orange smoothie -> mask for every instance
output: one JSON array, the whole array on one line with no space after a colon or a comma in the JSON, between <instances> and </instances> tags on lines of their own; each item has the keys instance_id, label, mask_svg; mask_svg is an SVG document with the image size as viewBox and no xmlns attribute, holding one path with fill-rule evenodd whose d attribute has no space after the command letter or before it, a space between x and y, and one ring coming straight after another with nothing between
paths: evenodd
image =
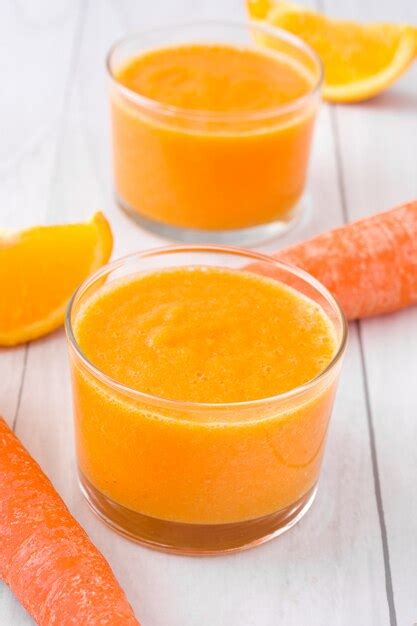
<instances>
[{"instance_id":1,"label":"orange smoothie","mask_svg":"<svg viewBox=\"0 0 417 626\"><path fill-rule=\"evenodd\" d=\"M199 266L191 266L135 274L100 286L80 307L73 321L75 339L84 356L105 375L134 391L130 394L111 387L72 357L78 459L82 475L102 494L124 508L156 519L192 524L224 524L256 519L288 507L313 489L317 481L335 386L334 378L298 400L277 405L275 395L288 393L316 378L330 364L338 347L332 323L321 306L283 283L245 271Z\"/></svg>"},{"instance_id":2,"label":"orange smoothie","mask_svg":"<svg viewBox=\"0 0 417 626\"><path fill-rule=\"evenodd\" d=\"M150 221L178 228L218 231L237 230L291 219L304 188L317 98L308 99L318 80L313 71L289 55L241 45L192 43L151 50L129 59L120 67L114 68L112 76L111 105L116 193L124 207Z\"/></svg>"}]
</instances>

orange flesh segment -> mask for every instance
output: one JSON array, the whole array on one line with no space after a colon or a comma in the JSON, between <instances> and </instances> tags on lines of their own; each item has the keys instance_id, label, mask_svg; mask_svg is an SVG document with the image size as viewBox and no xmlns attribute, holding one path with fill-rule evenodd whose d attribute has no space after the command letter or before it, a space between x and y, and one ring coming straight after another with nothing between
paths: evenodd
<instances>
[{"instance_id":1,"label":"orange flesh segment","mask_svg":"<svg viewBox=\"0 0 417 626\"><path fill-rule=\"evenodd\" d=\"M2 286L2 297L0 301L0 345L11 345L34 338L52 330L62 324L66 304L76 287L93 271L108 260L112 246L112 236L107 222L102 214L96 214L90 222L75 224L36 227L21 231L0 231L0 282Z\"/></svg>"},{"instance_id":2,"label":"orange flesh segment","mask_svg":"<svg viewBox=\"0 0 417 626\"><path fill-rule=\"evenodd\" d=\"M382 71L392 62L398 48L402 32L398 27L388 24L372 24L365 26L358 23L332 20L313 12L295 12L281 15L279 22L280 27L290 31L308 42L319 54L326 69L326 85L339 85L365 79ZM340 59L335 51L340 50L341 54Z\"/></svg>"}]
</instances>

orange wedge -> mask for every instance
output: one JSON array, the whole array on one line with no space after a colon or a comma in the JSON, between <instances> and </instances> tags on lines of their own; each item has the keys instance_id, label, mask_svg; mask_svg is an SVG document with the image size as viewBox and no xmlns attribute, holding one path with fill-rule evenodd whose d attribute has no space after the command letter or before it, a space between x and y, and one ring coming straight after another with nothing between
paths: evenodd
<instances>
[{"instance_id":1,"label":"orange wedge","mask_svg":"<svg viewBox=\"0 0 417 626\"><path fill-rule=\"evenodd\" d=\"M248 9L252 18L263 20L270 24L286 30L305 40L321 57L325 72L323 95L326 100L336 102L349 102L362 101L378 94L388 87L408 68L417 55L417 28L404 24L372 23L368 24L330 19L319 13L284 0L248 0Z\"/></svg>"},{"instance_id":2,"label":"orange wedge","mask_svg":"<svg viewBox=\"0 0 417 626\"><path fill-rule=\"evenodd\" d=\"M102 213L96 213L91 220L85 223L33 227L25 230L0 229L0 283L1 287L0 310L0 346L12 346L42 336L56 329L63 323L66 305L76 287L91 273L107 262L111 254L113 240L109 224Z\"/></svg>"}]
</instances>

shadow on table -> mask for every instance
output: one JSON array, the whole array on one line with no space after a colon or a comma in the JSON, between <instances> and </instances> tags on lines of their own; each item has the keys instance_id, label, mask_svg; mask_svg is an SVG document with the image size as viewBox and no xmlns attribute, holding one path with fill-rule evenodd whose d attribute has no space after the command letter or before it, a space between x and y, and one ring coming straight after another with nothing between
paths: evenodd
<instances>
[{"instance_id":1,"label":"shadow on table","mask_svg":"<svg viewBox=\"0 0 417 626\"><path fill-rule=\"evenodd\" d=\"M367 109L371 109L389 112L389 111L406 113L409 112L415 113L417 109L417 94L410 91L394 89L391 89L370 99L360 103L341 105L342 106L359 106Z\"/></svg>"}]
</instances>

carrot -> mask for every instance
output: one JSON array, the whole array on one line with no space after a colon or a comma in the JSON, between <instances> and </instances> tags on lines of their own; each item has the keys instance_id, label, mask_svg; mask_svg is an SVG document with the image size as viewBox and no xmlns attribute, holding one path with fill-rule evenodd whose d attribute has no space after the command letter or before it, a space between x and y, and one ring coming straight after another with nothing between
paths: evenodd
<instances>
[{"instance_id":1,"label":"carrot","mask_svg":"<svg viewBox=\"0 0 417 626\"><path fill-rule=\"evenodd\" d=\"M417 200L393 209L327 232L278 252L274 255L281 260L294 264L310 273L325 285L336 296L348 319L361 318L391 312L417 303Z\"/></svg>"},{"instance_id":2,"label":"carrot","mask_svg":"<svg viewBox=\"0 0 417 626\"><path fill-rule=\"evenodd\" d=\"M71 515L49 480L4 421L0 417L0 578L9 585L17 597L40 626L139 626L123 591L118 584L106 560L92 543L82 528Z\"/></svg>"}]
</instances>

